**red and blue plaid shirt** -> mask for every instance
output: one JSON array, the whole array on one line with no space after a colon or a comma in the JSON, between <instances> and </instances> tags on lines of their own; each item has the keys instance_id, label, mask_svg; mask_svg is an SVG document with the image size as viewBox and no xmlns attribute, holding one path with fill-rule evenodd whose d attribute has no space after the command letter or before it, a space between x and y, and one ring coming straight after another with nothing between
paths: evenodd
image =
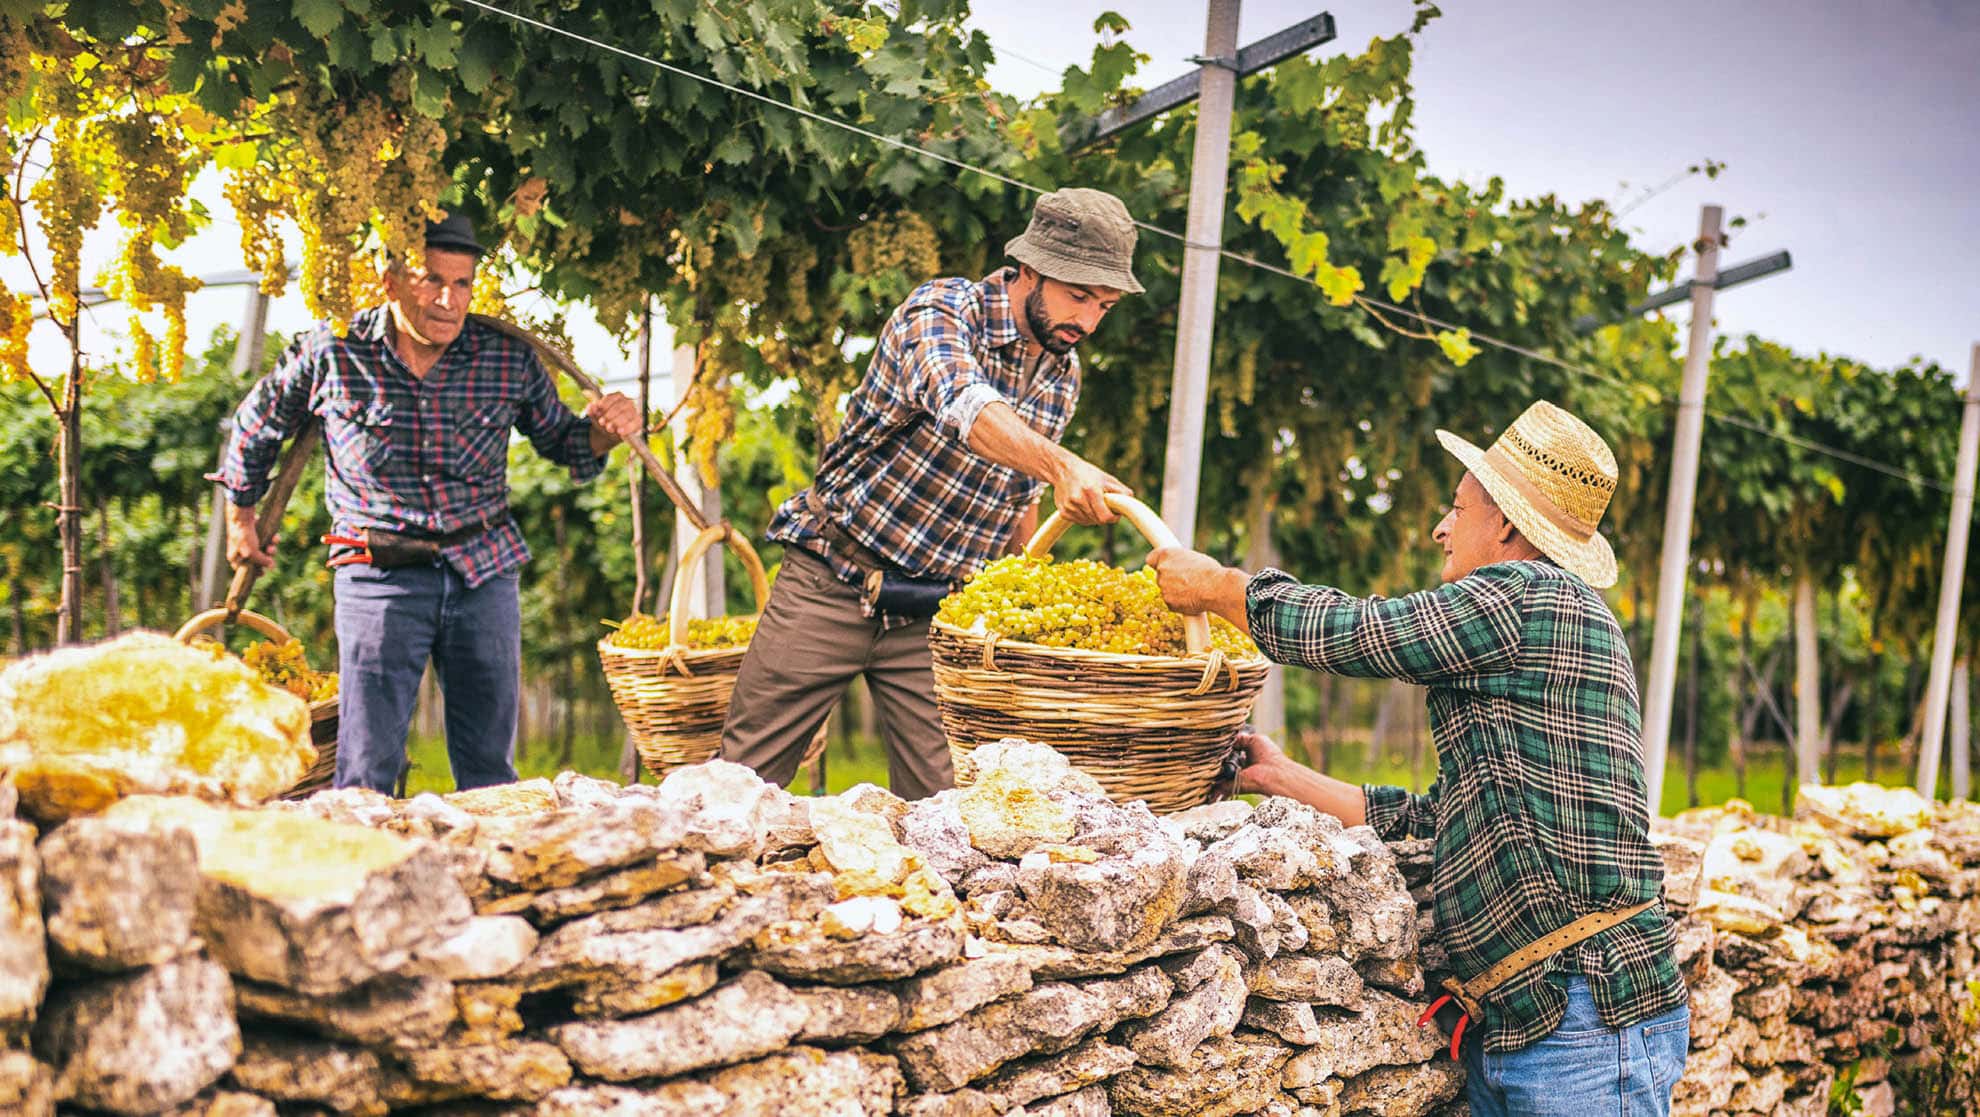
<instances>
[{"instance_id":1,"label":"red and blue plaid shirt","mask_svg":"<svg viewBox=\"0 0 1980 1117\"><path fill-rule=\"evenodd\" d=\"M1041 362L1028 386L1024 374L1036 351L1021 333L1007 287L1015 272L1005 268L977 282L951 277L924 283L897 309L884 329L867 374L849 399L845 425L824 452L813 485L829 515L849 537L910 577L960 580L1008 550L1012 532L1044 485L968 449L969 432L984 406L1001 400L1038 434L1057 442L1073 416L1080 388L1079 362L1071 353ZM801 492L778 508L767 533L770 539L828 555L836 575L858 585L862 571L826 546L806 492Z\"/></svg>"},{"instance_id":2,"label":"red and blue plaid shirt","mask_svg":"<svg viewBox=\"0 0 1980 1117\"><path fill-rule=\"evenodd\" d=\"M228 489L235 505L253 505L265 492L282 444L312 415L322 420L327 456L326 500L337 533L349 535L368 527L434 537L485 525L487 530L443 549L442 555L472 587L521 566L531 555L509 512L507 471L510 430L519 430L546 459L569 466L575 481L586 481L603 471L606 459L590 448L590 423L563 404L549 375L528 345L470 321L423 378L415 376L389 343L385 306L354 315L348 336L339 339L326 323L299 337L240 404L219 470L208 477Z\"/></svg>"}]
</instances>

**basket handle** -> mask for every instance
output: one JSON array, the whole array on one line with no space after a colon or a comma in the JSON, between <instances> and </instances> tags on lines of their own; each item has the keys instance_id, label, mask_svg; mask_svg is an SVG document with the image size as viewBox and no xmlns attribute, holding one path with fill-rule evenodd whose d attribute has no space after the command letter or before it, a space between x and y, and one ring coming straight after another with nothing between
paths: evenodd
<instances>
[{"instance_id":1,"label":"basket handle","mask_svg":"<svg viewBox=\"0 0 1980 1117\"><path fill-rule=\"evenodd\" d=\"M184 643L190 643L194 637L206 630L228 622L229 609L223 606L201 612L184 623L174 634L174 639ZM242 609L234 620L245 625L278 644L287 643L293 639L286 629L272 619L256 612Z\"/></svg>"},{"instance_id":2,"label":"basket handle","mask_svg":"<svg viewBox=\"0 0 1980 1117\"><path fill-rule=\"evenodd\" d=\"M1180 547L1180 541L1159 516L1134 497L1118 493L1106 493L1105 498L1108 507L1129 521L1153 547ZM1061 509L1056 509L1039 527L1025 547L1025 556L1039 558L1046 556L1071 525ZM1203 613L1183 615L1186 651L1191 655L1201 653L1210 647L1210 632L1208 619Z\"/></svg>"},{"instance_id":3,"label":"basket handle","mask_svg":"<svg viewBox=\"0 0 1980 1117\"><path fill-rule=\"evenodd\" d=\"M741 562L750 579L752 592L760 615L768 600L768 581L759 557L750 543L725 520L702 530L685 550L678 566L669 607L669 641L674 646L687 646L689 621L686 610L691 584L706 552L717 543L725 543Z\"/></svg>"}]
</instances>

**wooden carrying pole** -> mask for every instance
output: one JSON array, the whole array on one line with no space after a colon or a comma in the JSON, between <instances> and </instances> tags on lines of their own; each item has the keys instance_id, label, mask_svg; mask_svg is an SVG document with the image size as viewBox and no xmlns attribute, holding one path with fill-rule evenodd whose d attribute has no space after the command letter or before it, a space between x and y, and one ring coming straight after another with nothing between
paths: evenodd
<instances>
[{"instance_id":1,"label":"wooden carrying pole","mask_svg":"<svg viewBox=\"0 0 1980 1117\"><path fill-rule=\"evenodd\" d=\"M1969 378L1965 393L1952 503L1926 698L1925 720L1918 760L1916 788L1927 801L1935 798L1957 635L1958 616L1973 508L1976 464L1980 464L1980 342L1973 346Z\"/></svg>"},{"instance_id":2,"label":"wooden carrying pole","mask_svg":"<svg viewBox=\"0 0 1980 1117\"><path fill-rule=\"evenodd\" d=\"M1722 207L1709 205L1702 208L1695 278L1691 288L1691 317L1673 447L1656 604L1650 673L1643 714L1643 750L1651 814L1659 814L1668 747L1695 495L1702 438L1703 409L1712 343L1712 307L1722 215Z\"/></svg>"},{"instance_id":3,"label":"wooden carrying pole","mask_svg":"<svg viewBox=\"0 0 1980 1117\"><path fill-rule=\"evenodd\" d=\"M596 400L604 394L598 382L580 369L571 358L557 347L527 330L498 318L479 314L469 314L469 318L501 333L531 345L541 360L570 378L588 399ZM629 444L632 450L646 466L647 470L669 498L698 531L706 531L711 525L697 504L688 497L670 471L666 469L643 439Z\"/></svg>"}]
</instances>

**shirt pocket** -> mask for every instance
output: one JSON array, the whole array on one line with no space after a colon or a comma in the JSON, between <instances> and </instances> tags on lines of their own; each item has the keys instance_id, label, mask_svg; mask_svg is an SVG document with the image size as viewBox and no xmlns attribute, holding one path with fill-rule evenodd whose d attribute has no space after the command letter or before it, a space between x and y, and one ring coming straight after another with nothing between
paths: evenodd
<instances>
[{"instance_id":1,"label":"shirt pocket","mask_svg":"<svg viewBox=\"0 0 1980 1117\"><path fill-rule=\"evenodd\" d=\"M448 469L456 477L465 480L480 480L506 472L508 444L516 416L515 404L505 401L498 401L471 408L455 418L451 437Z\"/></svg>"},{"instance_id":2,"label":"shirt pocket","mask_svg":"<svg viewBox=\"0 0 1980 1117\"><path fill-rule=\"evenodd\" d=\"M332 452L342 464L357 464L366 473L376 476L384 471L393 458L395 434L398 425L394 407L390 402L347 399L332 403L325 412L325 433Z\"/></svg>"}]
</instances>

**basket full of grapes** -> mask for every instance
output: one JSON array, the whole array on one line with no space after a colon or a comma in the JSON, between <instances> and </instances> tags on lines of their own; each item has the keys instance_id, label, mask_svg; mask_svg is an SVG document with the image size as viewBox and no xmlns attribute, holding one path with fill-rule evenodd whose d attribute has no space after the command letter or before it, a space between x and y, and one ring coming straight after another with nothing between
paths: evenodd
<instances>
[{"instance_id":1,"label":"basket full of grapes","mask_svg":"<svg viewBox=\"0 0 1980 1117\"><path fill-rule=\"evenodd\" d=\"M1204 803L1265 680L1270 664L1242 632L1219 617L1180 616L1167 608L1149 569L1131 573L1089 560L1056 563L1049 553L1069 524L1056 512L1029 541L1024 554L993 561L944 601L929 630L936 695L960 785L971 782L970 753L980 744L1014 736L1048 744L1096 778L1118 801L1142 799L1160 813ZM1144 504L1118 494L1108 501L1155 545L1174 545L1175 537Z\"/></svg>"},{"instance_id":2,"label":"basket full of grapes","mask_svg":"<svg viewBox=\"0 0 1980 1117\"><path fill-rule=\"evenodd\" d=\"M310 736L317 753L315 762L284 797L298 798L330 786L334 779L339 718L339 678L336 672L317 672L309 666L302 643L272 618L244 609L230 622L225 608L215 608L196 615L179 629L174 638L186 644L209 644L218 656L226 654L225 645L212 637L208 631L224 623L240 623L266 638L246 648L240 658L272 686L289 691L308 704L311 719Z\"/></svg>"},{"instance_id":3,"label":"basket full of grapes","mask_svg":"<svg viewBox=\"0 0 1980 1117\"><path fill-rule=\"evenodd\" d=\"M613 631L597 644L604 676L645 768L660 777L675 768L707 760L718 752L736 676L756 625L756 614L696 620L688 616L688 597L703 557L715 544L724 543L737 555L749 577L759 613L768 597L768 582L759 558L746 540L725 522L702 531L681 556L668 615L658 618L637 612L612 625Z\"/></svg>"}]
</instances>

